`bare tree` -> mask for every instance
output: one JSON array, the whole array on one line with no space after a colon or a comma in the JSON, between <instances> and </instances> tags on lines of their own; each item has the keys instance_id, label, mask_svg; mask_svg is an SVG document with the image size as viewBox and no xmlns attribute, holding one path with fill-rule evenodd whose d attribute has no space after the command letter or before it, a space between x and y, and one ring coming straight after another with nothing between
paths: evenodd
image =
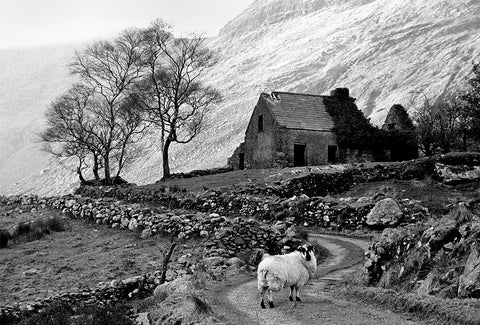
<instances>
[{"instance_id":1,"label":"bare tree","mask_svg":"<svg viewBox=\"0 0 480 325\"><path fill-rule=\"evenodd\" d=\"M174 38L170 32L169 27L161 21L155 21L144 33L145 59L144 63L147 70L147 75L138 86L139 91L142 95L144 108L148 115L148 120L160 129L160 136L163 166L163 179L170 178L169 150L172 143L188 143L200 132L206 113L213 103L218 103L221 99L220 93L215 89L204 85L201 80L206 68L213 63L213 53L204 46L205 37L194 35L190 38Z\"/></svg>"},{"instance_id":2,"label":"bare tree","mask_svg":"<svg viewBox=\"0 0 480 325\"><path fill-rule=\"evenodd\" d=\"M116 154L119 165L117 171L117 177L124 164L125 150L132 140L131 136L136 134L141 124L136 118L139 114L134 112L130 100L131 93L135 83L143 77L144 68L142 63L144 48L142 44L142 34L137 30L130 30L122 33L112 42L107 41L95 42L80 52L76 52L73 62L70 66L72 74L79 75L81 83L92 91L93 97L90 102L90 111L94 124L86 131L95 138L102 148L101 153L104 165L105 183L112 184L111 173L111 161Z\"/></svg>"},{"instance_id":3,"label":"bare tree","mask_svg":"<svg viewBox=\"0 0 480 325\"><path fill-rule=\"evenodd\" d=\"M435 118L435 130L437 146L441 149L442 153L447 153L451 151L457 140L459 135L459 120L461 109L461 103L458 98L454 97L447 99L442 99L436 102L432 108Z\"/></svg>"},{"instance_id":4,"label":"bare tree","mask_svg":"<svg viewBox=\"0 0 480 325\"><path fill-rule=\"evenodd\" d=\"M67 157L76 157L78 161L77 173L82 183L86 182L81 171L87 167L87 156L92 156L93 164L92 171L96 180L99 180L98 170L101 166L99 159L101 152L100 146L93 135L89 131L92 127L88 112L89 103L92 92L90 89L79 84L75 84L70 90L52 102L46 113L47 127L40 135L40 139L43 143L42 149L58 158Z\"/></svg>"},{"instance_id":5,"label":"bare tree","mask_svg":"<svg viewBox=\"0 0 480 325\"><path fill-rule=\"evenodd\" d=\"M431 100L428 99L424 92L419 91L412 94L418 97L410 102L420 101L420 105L415 106L414 120L417 126L417 133L421 150L428 156L438 152L447 153L454 149L459 147L459 143L463 142L462 148L466 148L466 139L461 140L468 125L468 118L464 115L465 109L465 104L460 96L452 95L442 98L431 104Z\"/></svg>"},{"instance_id":6,"label":"bare tree","mask_svg":"<svg viewBox=\"0 0 480 325\"><path fill-rule=\"evenodd\" d=\"M144 122L144 113L141 108L140 101L137 94L131 94L122 104L118 110L117 114L118 122L118 133L114 140L114 146L112 147L113 157L115 159L117 167L115 178L119 177L122 170L127 164L131 162L140 155L142 149L138 144L143 136L146 134L146 130L149 126L149 124Z\"/></svg>"},{"instance_id":7,"label":"bare tree","mask_svg":"<svg viewBox=\"0 0 480 325\"><path fill-rule=\"evenodd\" d=\"M435 136L436 136L435 123L436 116L434 110L434 109L430 103L430 100L423 91L415 91L411 93L410 105L413 107L414 111L413 119L416 126L419 148L426 156L430 156L434 154L437 146Z\"/></svg>"}]
</instances>

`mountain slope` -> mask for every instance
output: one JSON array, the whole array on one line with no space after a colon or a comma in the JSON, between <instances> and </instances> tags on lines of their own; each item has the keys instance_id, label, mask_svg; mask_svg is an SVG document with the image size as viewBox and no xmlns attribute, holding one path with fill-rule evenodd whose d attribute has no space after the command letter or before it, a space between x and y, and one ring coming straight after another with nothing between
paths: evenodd
<instances>
[{"instance_id":1,"label":"mountain slope","mask_svg":"<svg viewBox=\"0 0 480 325\"><path fill-rule=\"evenodd\" d=\"M480 58L477 50L480 46L480 3L476 0L258 0L223 28L219 36L208 44L217 52L218 62L208 73L205 80L222 91L226 100L211 112L204 132L190 144L173 147L172 158L173 172L224 165L235 148L242 140L248 120L260 92L277 90L324 94L336 87L349 87L352 96L357 98L357 105L377 124L382 122L389 107L396 103L408 106L411 91L422 89L432 97L438 97L463 84L466 76L471 68L471 62ZM126 170L125 177L133 182L142 183L152 182L160 178L160 153L154 137L149 137L145 153L139 161ZM16 191L28 189L46 194L62 191L69 184L62 175L70 175L54 165L50 165L41 176L26 179L16 187ZM62 183L52 182L45 186L45 179L53 176Z\"/></svg>"},{"instance_id":2,"label":"mountain slope","mask_svg":"<svg viewBox=\"0 0 480 325\"><path fill-rule=\"evenodd\" d=\"M69 76L66 64L73 55L73 46L64 46L24 49L0 50L0 69L1 73L0 80L0 187L16 181L23 175L23 177L32 173L37 173L50 163L47 155L41 152L36 135L44 128L43 115L46 107L52 99L68 88L73 79Z\"/></svg>"}]
</instances>

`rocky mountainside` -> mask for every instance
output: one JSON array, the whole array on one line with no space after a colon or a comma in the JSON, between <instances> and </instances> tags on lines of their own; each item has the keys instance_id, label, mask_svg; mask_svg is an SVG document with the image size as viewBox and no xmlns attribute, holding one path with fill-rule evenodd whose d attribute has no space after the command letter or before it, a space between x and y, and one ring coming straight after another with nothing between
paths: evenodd
<instances>
[{"instance_id":1,"label":"rocky mountainside","mask_svg":"<svg viewBox=\"0 0 480 325\"><path fill-rule=\"evenodd\" d=\"M431 97L438 97L463 84L474 60L479 60L480 36L480 3L476 0L258 0L222 29L218 37L209 41L209 45L217 52L218 62L208 73L206 81L222 91L226 100L209 113L208 124L203 133L190 144L173 147L172 158L173 171L178 172L224 165L236 146L242 141L245 129L259 93L277 90L324 94L336 87L348 87L358 105L377 125L385 118L388 108L397 103L408 106L411 91L422 89ZM12 186L11 182L29 174L12 172L13 162L0 164L0 175L8 175L8 182L2 178L1 192L16 193L28 191L44 194L59 193L75 186L72 171L46 161L43 154L19 152L14 161L25 163L29 170L38 175L29 177ZM128 168L124 176L129 180L141 184L160 179L160 155L155 136L151 134L145 142L145 152L140 160ZM0 81L1 112L21 111L34 107L37 114L30 114L14 125L24 127L30 123L41 125L39 117L53 94L22 94L15 98L26 96L39 105L21 106L16 102L4 103L4 94L11 95L10 89L20 89L22 84L13 83L6 85ZM21 134L17 131L4 132L3 127L0 131L0 147L2 152L8 141ZM65 76L57 79L48 77L24 87L50 87L57 80L68 80ZM52 57L50 63L58 69L64 69L66 61ZM57 88L59 93L66 87L63 81ZM39 168L33 161L43 166L43 174L38 174ZM50 68L45 74L47 76L54 68ZM19 150L10 146L14 153Z\"/></svg>"}]
</instances>

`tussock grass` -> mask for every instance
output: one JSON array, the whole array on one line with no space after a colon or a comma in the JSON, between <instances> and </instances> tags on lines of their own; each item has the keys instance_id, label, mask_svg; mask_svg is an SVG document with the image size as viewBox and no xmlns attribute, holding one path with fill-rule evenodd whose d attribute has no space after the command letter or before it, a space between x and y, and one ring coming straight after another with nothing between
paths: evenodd
<instances>
[{"instance_id":1,"label":"tussock grass","mask_svg":"<svg viewBox=\"0 0 480 325\"><path fill-rule=\"evenodd\" d=\"M414 294L404 294L392 290L376 288L355 286L348 285L341 288L338 292L339 295L350 299L359 300L368 303L381 306L397 312L402 312L412 314L419 319L426 320L432 320L435 324L442 325L476 325L480 324L480 300L476 299L443 299L429 296Z\"/></svg>"},{"instance_id":2,"label":"tussock grass","mask_svg":"<svg viewBox=\"0 0 480 325\"><path fill-rule=\"evenodd\" d=\"M58 216L54 216L49 218L36 220L31 222L19 222L14 229L13 233L11 236L13 240L23 242L27 242L40 239L46 235L52 232L60 232L66 230L66 226L65 222L62 218Z\"/></svg>"}]
</instances>

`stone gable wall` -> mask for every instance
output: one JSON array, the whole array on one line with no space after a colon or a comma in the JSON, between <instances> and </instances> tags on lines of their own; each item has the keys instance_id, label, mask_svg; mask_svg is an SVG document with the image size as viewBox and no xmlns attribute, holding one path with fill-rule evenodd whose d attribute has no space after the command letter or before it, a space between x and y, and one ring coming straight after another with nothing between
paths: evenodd
<instances>
[{"instance_id":1,"label":"stone gable wall","mask_svg":"<svg viewBox=\"0 0 480 325\"><path fill-rule=\"evenodd\" d=\"M264 95L262 94L253 112L245 134L244 148L245 160L245 168L249 169L254 168L265 168L276 167L274 159L275 155L275 142L277 129L277 125L271 112L268 108L266 101L263 97ZM261 114L263 117L263 131L258 133L258 119Z\"/></svg>"}]
</instances>

